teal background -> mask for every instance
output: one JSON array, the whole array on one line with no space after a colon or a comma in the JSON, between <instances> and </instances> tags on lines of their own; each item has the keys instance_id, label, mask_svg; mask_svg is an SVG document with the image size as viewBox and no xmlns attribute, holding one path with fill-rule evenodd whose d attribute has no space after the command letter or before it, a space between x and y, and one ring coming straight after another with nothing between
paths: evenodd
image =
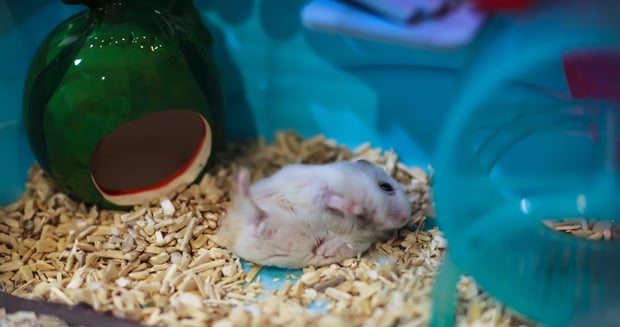
<instances>
[{"instance_id":1,"label":"teal background","mask_svg":"<svg viewBox=\"0 0 620 327\"><path fill-rule=\"evenodd\" d=\"M305 137L320 133L352 147L366 141L385 148L394 148L406 163L425 166L432 161L437 141L460 84L463 70L473 58L486 37L494 37L494 25L503 23L503 19L494 19L482 29L480 36L470 46L452 51L438 51L407 48L308 30L301 25L300 11L306 1L243 0L215 1L196 0L196 5L215 38L215 47L231 109L227 129L231 138L259 135L271 138L275 130L293 128ZM59 23L84 7L64 5L59 1L48 0L22 1L0 0L0 97L3 108L0 112L0 151L12 159L0 161L0 204L7 204L21 195L27 167L34 161L20 127L20 121L23 86L28 65L41 41ZM550 58L546 64L534 71L524 70L510 77L563 92L567 90L559 58Z\"/></svg>"}]
</instances>

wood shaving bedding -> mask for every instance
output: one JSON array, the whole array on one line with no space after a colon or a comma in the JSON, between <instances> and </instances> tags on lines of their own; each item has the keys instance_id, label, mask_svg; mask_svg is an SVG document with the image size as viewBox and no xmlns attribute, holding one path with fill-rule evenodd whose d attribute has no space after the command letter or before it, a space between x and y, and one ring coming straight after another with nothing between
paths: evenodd
<instances>
[{"instance_id":1,"label":"wood shaving bedding","mask_svg":"<svg viewBox=\"0 0 620 327\"><path fill-rule=\"evenodd\" d=\"M2 307L0 310L0 326L7 327L28 327L32 326L43 327L70 327L67 323L53 316L45 315L38 315L33 312L23 311L18 311L14 313L7 314L5 310Z\"/></svg>"},{"instance_id":2,"label":"wood shaving bedding","mask_svg":"<svg viewBox=\"0 0 620 327\"><path fill-rule=\"evenodd\" d=\"M543 221L545 225L555 230L573 235L574 236L594 240L615 240L620 239L620 230L616 224L609 220L598 220L582 218L573 218L575 219L552 220Z\"/></svg>"},{"instance_id":3,"label":"wood shaving bedding","mask_svg":"<svg viewBox=\"0 0 620 327\"><path fill-rule=\"evenodd\" d=\"M262 139L246 144L231 144L213 168L198 183L178 192L168 199L157 199L126 212L102 210L76 202L58 190L37 165L30 170L26 194L17 202L0 210L0 285L3 290L19 297L68 304L86 303L97 310L153 326L349 326L425 326L429 323L431 286L448 242L437 228L425 231L421 228L427 216L434 216L430 194L431 178L419 167L408 167L399 161L396 152L372 148L368 142L351 151L320 135L305 140L292 132L278 132L273 143L268 145ZM233 175L240 166L250 167L254 181L267 176L289 163L323 163L363 158L381 166L404 186L414 206L413 228L395 232L387 242L376 243L365 255L325 267L304 269L302 275L287 275L278 291L265 291L258 274L262 267L254 266L246 273L239 258L219 247L209 238L217 229L228 204ZM458 326L516 326L522 323L502 306L485 295L470 278L463 277L459 285ZM36 326L36 322L21 324L24 320L36 321L35 316L21 313L12 316L0 311L0 318L8 326ZM310 303L322 304L328 314L308 310Z\"/></svg>"}]
</instances>

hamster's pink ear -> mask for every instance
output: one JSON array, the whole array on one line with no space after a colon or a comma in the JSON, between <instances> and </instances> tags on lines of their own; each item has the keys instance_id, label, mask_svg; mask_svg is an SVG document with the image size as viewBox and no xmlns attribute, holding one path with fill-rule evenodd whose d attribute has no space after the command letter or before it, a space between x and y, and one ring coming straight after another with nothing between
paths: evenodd
<instances>
[{"instance_id":1,"label":"hamster's pink ear","mask_svg":"<svg viewBox=\"0 0 620 327\"><path fill-rule=\"evenodd\" d=\"M249 170L245 168L241 168L239 172L237 173L236 178L236 191L240 194L244 196L249 196L250 182L250 175Z\"/></svg>"}]
</instances>

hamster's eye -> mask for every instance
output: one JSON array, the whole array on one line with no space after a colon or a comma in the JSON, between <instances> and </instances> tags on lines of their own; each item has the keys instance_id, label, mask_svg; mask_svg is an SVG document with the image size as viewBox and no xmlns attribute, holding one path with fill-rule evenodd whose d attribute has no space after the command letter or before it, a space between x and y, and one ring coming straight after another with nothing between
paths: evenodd
<instances>
[{"instance_id":1,"label":"hamster's eye","mask_svg":"<svg viewBox=\"0 0 620 327\"><path fill-rule=\"evenodd\" d=\"M379 186L381 189L389 194L394 194L394 189L392 185L386 182L381 182L380 181Z\"/></svg>"}]
</instances>

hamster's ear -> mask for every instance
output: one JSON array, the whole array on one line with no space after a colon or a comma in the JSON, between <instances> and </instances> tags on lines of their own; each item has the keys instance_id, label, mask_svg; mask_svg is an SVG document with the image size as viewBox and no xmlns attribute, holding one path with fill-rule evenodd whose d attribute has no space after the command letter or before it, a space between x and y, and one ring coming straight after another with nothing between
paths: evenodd
<instances>
[{"instance_id":1,"label":"hamster's ear","mask_svg":"<svg viewBox=\"0 0 620 327\"><path fill-rule=\"evenodd\" d=\"M358 159L356 162L356 163L368 165L370 165L372 164L368 161L364 159Z\"/></svg>"},{"instance_id":2,"label":"hamster's ear","mask_svg":"<svg viewBox=\"0 0 620 327\"><path fill-rule=\"evenodd\" d=\"M250 174L248 169L242 167L236 176L236 182L235 186L236 188L236 192L243 196L249 196L250 182Z\"/></svg>"}]
</instances>

